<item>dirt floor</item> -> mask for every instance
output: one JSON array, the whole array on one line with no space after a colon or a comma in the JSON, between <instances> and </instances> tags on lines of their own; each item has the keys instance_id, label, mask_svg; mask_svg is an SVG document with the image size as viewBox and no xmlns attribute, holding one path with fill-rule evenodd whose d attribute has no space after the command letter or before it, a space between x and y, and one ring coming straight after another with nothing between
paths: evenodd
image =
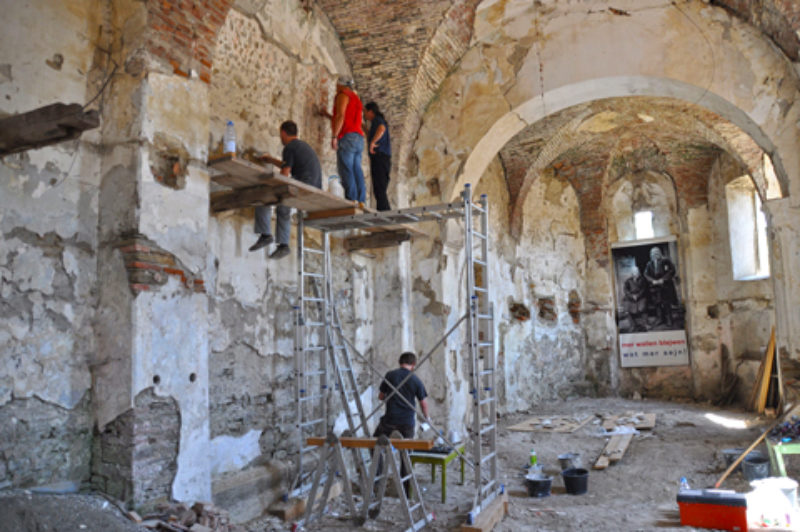
<instances>
[{"instance_id":1,"label":"dirt floor","mask_svg":"<svg viewBox=\"0 0 800 532\"><path fill-rule=\"evenodd\" d=\"M495 531L536 530L540 531L611 530L627 531L674 530L693 530L678 524L676 497L680 477L685 476L693 488L711 487L725 469L722 449L748 446L772 420L759 420L751 414L702 405L616 399L579 399L547 405L532 412L505 417L500 421L499 442L501 478L509 495L509 513ZM0 531L142 531L123 517L119 510L100 497L83 495L40 495L16 491L0 491ZM598 422L591 421L573 433L531 432L508 431L508 427L534 416L576 416L635 413L657 413L655 429L642 432L634 438L621 461L602 471L590 470L606 442ZM416 470L425 503L437 519L425 530L454 530L464 523L472 502L471 469L467 468L467 484L459 485L458 460L453 460L448 469L447 503L442 503L438 474L436 483L431 483L430 466L418 463ZM310 531L349 530L387 531L404 529L397 499L388 498L379 517L358 529L346 517L346 507L341 498L330 506L326 515L305 528ZM578 453L583 464L589 471L588 494L576 496L565 494L557 456L567 452ZM552 494L544 498L529 497L523 482L531 448L536 451L545 472L554 476ZM254 532L288 530L289 526L272 517L265 517L242 525L242 529ZM740 473L734 473L721 487L746 492L750 488ZM787 470L790 477L800 479L800 460L788 457Z\"/></svg>"}]
</instances>

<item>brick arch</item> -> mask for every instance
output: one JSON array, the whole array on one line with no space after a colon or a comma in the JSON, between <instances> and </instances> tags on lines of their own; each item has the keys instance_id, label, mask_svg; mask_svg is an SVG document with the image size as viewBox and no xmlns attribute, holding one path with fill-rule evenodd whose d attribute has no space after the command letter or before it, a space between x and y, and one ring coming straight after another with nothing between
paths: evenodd
<instances>
[{"instance_id":1,"label":"brick arch","mask_svg":"<svg viewBox=\"0 0 800 532\"><path fill-rule=\"evenodd\" d=\"M442 189L445 199L455 198L465 182L477 183L486 167L506 142L524 128L554 112L597 99L645 95L678 99L700 106L725 118L749 135L758 146L773 158L784 197L789 193L789 183L800 182L800 159L796 149L800 139L794 128L783 128L784 123L794 123L800 115L800 98L794 86L798 76L786 58L764 36L719 8L688 4L680 11L669 5L643 11L629 17L612 16L598 17L587 25L585 14L569 13L541 22L539 13L513 14L518 23L525 16L538 20L538 31L549 35L545 43L529 42L527 49L520 51L526 37L502 35L504 20L494 12L490 16L478 10L476 24L494 23L493 33L485 30L444 82L438 98L424 116L419 138L428 141L436 139L438 152L448 154L433 165L424 160L425 145L414 147L421 159L421 184L435 176L425 174L428 168L438 168L443 175L455 170L458 178L444 182ZM493 48L504 47L524 59L516 65L513 80L501 84L497 80L501 71L492 61L499 55L485 56L488 45L479 39L489 39ZM760 86L743 91L740 87L753 87L752 79L760 80ZM464 125L465 118L478 118ZM452 118L461 116L461 124Z\"/></svg>"},{"instance_id":2,"label":"brick arch","mask_svg":"<svg viewBox=\"0 0 800 532\"><path fill-rule=\"evenodd\" d=\"M189 76L191 71L197 72L201 80L208 83L210 79L217 34L224 23L228 12L234 4L234 0L160 0L146 2L147 20L146 48L150 55L167 63L176 74Z\"/></svg>"}]
</instances>

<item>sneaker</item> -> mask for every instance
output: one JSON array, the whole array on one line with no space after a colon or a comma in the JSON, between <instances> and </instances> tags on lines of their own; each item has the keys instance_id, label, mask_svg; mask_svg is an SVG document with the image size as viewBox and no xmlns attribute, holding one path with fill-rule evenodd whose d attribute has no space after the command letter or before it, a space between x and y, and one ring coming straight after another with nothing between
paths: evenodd
<instances>
[{"instance_id":1,"label":"sneaker","mask_svg":"<svg viewBox=\"0 0 800 532\"><path fill-rule=\"evenodd\" d=\"M280 259L290 254L290 247L286 244L279 244L273 252L269 256L270 259Z\"/></svg>"},{"instance_id":2,"label":"sneaker","mask_svg":"<svg viewBox=\"0 0 800 532\"><path fill-rule=\"evenodd\" d=\"M261 234L256 242L249 249L250 252L256 251L272 243L274 240L273 236L270 233L269 235Z\"/></svg>"}]
</instances>

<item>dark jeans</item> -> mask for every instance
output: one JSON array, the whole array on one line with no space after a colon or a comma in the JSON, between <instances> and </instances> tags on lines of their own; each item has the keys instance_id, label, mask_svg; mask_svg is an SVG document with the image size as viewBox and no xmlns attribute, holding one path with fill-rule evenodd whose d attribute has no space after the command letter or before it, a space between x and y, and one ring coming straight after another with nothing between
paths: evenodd
<instances>
[{"instance_id":1,"label":"dark jeans","mask_svg":"<svg viewBox=\"0 0 800 532\"><path fill-rule=\"evenodd\" d=\"M406 439L411 439L414 435L414 424L408 425L396 425L385 423L382 417L374 432L373 436L377 438L383 435L391 438L391 432L397 431ZM406 470L405 463L401 460L401 477L407 476L409 472ZM408 498L411 486L409 480L404 483L404 490ZM381 476L383 463L379 463L377 470L377 475Z\"/></svg>"},{"instance_id":2,"label":"dark jeans","mask_svg":"<svg viewBox=\"0 0 800 532\"><path fill-rule=\"evenodd\" d=\"M387 194L387 189L390 181L391 157L381 152L370 154L370 165L373 193L376 200L378 211L391 210Z\"/></svg>"}]
</instances>

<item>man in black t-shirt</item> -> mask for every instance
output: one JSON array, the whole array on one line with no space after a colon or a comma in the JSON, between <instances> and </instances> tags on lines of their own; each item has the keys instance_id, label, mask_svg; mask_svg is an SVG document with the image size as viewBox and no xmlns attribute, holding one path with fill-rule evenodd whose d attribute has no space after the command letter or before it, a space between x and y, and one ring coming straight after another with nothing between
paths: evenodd
<instances>
[{"instance_id":1,"label":"man in black t-shirt","mask_svg":"<svg viewBox=\"0 0 800 532\"><path fill-rule=\"evenodd\" d=\"M281 167L281 175L288 176L321 189L321 168L319 160L313 149L306 143L298 138L298 132L297 125L292 121L287 121L281 124L279 133L281 141L284 146L281 160L263 154L260 160ZM268 256L272 259L278 259L287 256L290 252L289 244L291 208L283 205L277 205L276 228L278 247ZM271 244L274 240L270 229L272 211L271 207L260 206L255 209L255 232L260 235L257 241L249 250L255 251Z\"/></svg>"},{"instance_id":2,"label":"man in black t-shirt","mask_svg":"<svg viewBox=\"0 0 800 532\"><path fill-rule=\"evenodd\" d=\"M381 401L386 400L386 410L374 433L374 437L385 436L390 437L393 431L398 431L403 437L408 439L414 437L415 417L416 412L414 406L418 399L422 411L426 419L428 418L427 393L422 381L412 372L416 365L416 354L409 352L404 352L399 359L399 368L387 372L379 388L379 397ZM405 477L408 473L402 463L401 476ZM407 482L403 484L408 495L409 486ZM400 385L407 376L408 378L400 387ZM394 392L392 388L396 388L399 392Z\"/></svg>"}]
</instances>

